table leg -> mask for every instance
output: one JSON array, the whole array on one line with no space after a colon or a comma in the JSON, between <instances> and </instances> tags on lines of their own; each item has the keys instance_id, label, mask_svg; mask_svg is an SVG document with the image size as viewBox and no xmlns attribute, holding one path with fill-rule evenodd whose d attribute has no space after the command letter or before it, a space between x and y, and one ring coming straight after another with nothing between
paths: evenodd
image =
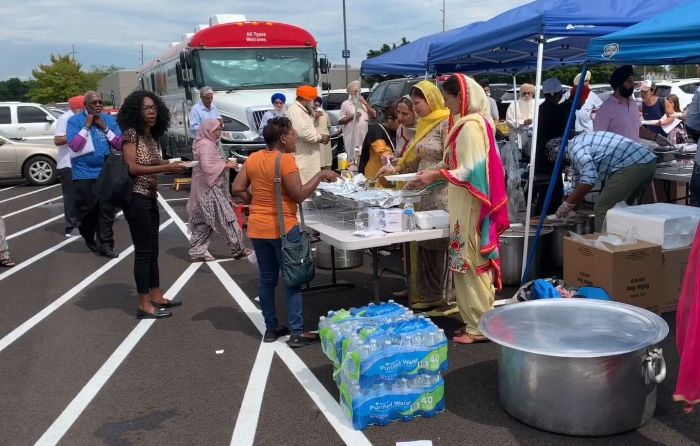
<instances>
[{"instance_id":1,"label":"table leg","mask_svg":"<svg viewBox=\"0 0 700 446\"><path fill-rule=\"evenodd\" d=\"M334 288L338 287L349 288L354 288L355 284L345 281L337 281L336 267L335 256L335 249L333 245L330 245L331 265L331 272L332 278L331 283L315 285L311 286L309 283L305 284L304 291L314 291Z\"/></svg>"},{"instance_id":2,"label":"table leg","mask_svg":"<svg viewBox=\"0 0 700 446\"><path fill-rule=\"evenodd\" d=\"M379 264L378 253L377 248L371 248L372 259L373 267L373 274L374 296L374 301L377 305L380 301L379 292L380 294L379 285Z\"/></svg>"},{"instance_id":3,"label":"table leg","mask_svg":"<svg viewBox=\"0 0 700 446\"><path fill-rule=\"evenodd\" d=\"M407 307L412 311L412 286L411 265L411 261L410 242L405 242L404 245L405 269L406 273L407 293Z\"/></svg>"}]
</instances>

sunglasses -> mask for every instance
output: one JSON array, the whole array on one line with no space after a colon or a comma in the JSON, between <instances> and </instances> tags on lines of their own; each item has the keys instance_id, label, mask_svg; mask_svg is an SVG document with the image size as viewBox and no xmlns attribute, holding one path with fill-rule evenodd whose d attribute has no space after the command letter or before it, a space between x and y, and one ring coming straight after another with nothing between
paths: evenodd
<instances>
[{"instance_id":1,"label":"sunglasses","mask_svg":"<svg viewBox=\"0 0 700 446\"><path fill-rule=\"evenodd\" d=\"M103 101L101 100L95 100L90 102L91 105L102 105L103 103Z\"/></svg>"}]
</instances>

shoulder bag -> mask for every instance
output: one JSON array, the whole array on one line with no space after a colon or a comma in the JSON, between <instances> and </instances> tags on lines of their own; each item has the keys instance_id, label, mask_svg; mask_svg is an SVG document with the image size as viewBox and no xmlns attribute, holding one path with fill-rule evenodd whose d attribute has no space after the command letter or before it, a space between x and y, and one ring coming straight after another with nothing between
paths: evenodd
<instances>
[{"instance_id":1,"label":"shoulder bag","mask_svg":"<svg viewBox=\"0 0 700 446\"><path fill-rule=\"evenodd\" d=\"M282 258L281 270L283 279L286 285L292 287L308 283L315 277L315 266L312 254L310 237L304 231L304 221L303 208L299 204L300 222L300 240L296 242L289 241L285 229L282 202L281 183L280 166L282 153L278 153L275 162L275 173L274 184L275 188L277 212L280 231Z\"/></svg>"}]
</instances>

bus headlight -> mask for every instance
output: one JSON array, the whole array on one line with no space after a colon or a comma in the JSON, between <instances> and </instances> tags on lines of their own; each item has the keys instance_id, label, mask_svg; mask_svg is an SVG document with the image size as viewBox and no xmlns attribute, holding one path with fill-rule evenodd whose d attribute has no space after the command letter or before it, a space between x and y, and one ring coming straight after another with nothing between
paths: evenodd
<instances>
[{"instance_id":1,"label":"bus headlight","mask_svg":"<svg viewBox=\"0 0 700 446\"><path fill-rule=\"evenodd\" d=\"M248 137L243 132L231 131L222 131L221 134L222 139L230 141L244 141L248 140Z\"/></svg>"}]
</instances>

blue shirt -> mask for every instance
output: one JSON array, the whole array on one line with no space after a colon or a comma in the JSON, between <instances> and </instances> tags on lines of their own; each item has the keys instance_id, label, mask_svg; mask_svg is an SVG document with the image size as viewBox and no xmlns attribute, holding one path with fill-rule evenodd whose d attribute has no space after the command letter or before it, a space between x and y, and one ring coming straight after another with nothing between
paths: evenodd
<instances>
[{"instance_id":1,"label":"blue shirt","mask_svg":"<svg viewBox=\"0 0 700 446\"><path fill-rule=\"evenodd\" d=\"M692 99L691 103L688 108L687 111L686 123L688 127L696 131L700 131L700 87L698 87L695 92Z\"/></svg>"},{"instance_id":2,"label":"blue shirt","mask_svg":"<svg viewBox=\"0 0 700 446\"><path fill-rule=\"evenodd\" d=\"M218 120L220 116L217 108L212 101L209 109L206 109L201 102L197 102L191 109L189 118L190 122L190 131L193 138L196 136L198 129L202 122L206 119L211 119Z\"/></svg>"},{"instance_id":3,"label":"blue shirt","mask_svg":"<svg viewBox=\"0 0 700 446\"><path fill-rule=\"evenodd\" d=\"M575 172L573 180L578 183L594 185L599 178L603 182L615 172L635 164L642 164L656 161L656 155L641 144L615 133L599 131L580 135L571 140L567 153Z\"/></svg>"},{"instance_id":4,"label":"blue shirt","mask_svg":"<svg viewBox=\"0 0 700 446\"><path fill-rule=\"evenodd\" d=\"M94 152L88 153L71 159L72 175L74 180L96 179L100 173L106 157L111 153L111 146L106 134L102 132L98 126L94 125L90 128L91 141L94 147ZM84 126L87 118L87 114L84 109L82 112L74 115L68 121L66 132L66 137L68 142L72 141ZM121 132L114 118L107 114L101 113L100 118L105 124L117 137L121 136Z\"/></svg>"}]
</instances>

